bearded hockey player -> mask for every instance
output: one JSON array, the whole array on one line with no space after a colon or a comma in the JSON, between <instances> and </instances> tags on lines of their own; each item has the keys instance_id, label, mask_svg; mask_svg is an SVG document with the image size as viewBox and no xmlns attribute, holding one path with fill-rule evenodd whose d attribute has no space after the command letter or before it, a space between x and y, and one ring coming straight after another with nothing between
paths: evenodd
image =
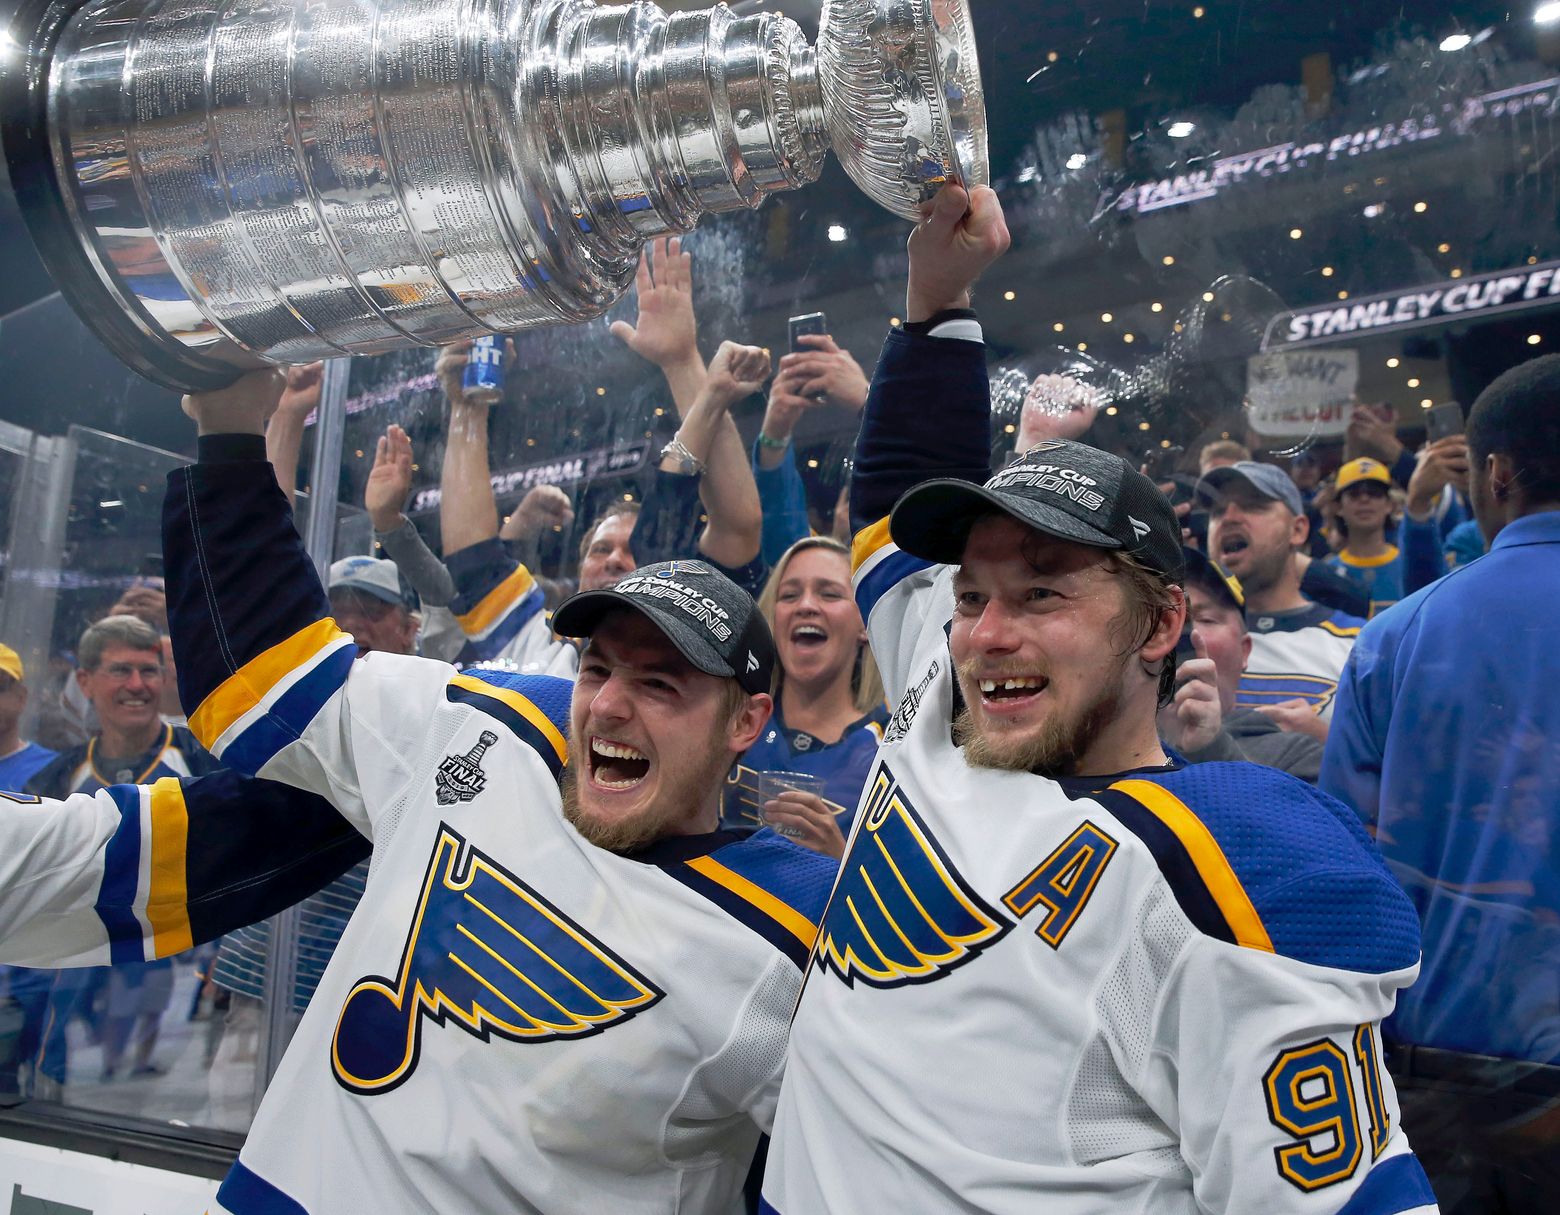
<instances>
[{"instance_id":1,"label":"bearded hockey player","mask_svg":"<svg viewBox=\"0 0 1560 1215\"><path fill-rule=\"evenodd\" d=\"M461 1212L731 1212L759 1138L771 1123L800 976L835 865L774 835L718 831L719 796L727 768L762 731L771 709L772 637L750 597L701 561L663 562L564 603L552 622L561 634L586 638L578 682L497 672L460 673L432 660L357 651L336 625L266 463L261 432L276 399L269 372L185 403L202 427L197 464L172 475L164 516L172 633L192 728L226 764L324 795L374 845L368 885L213 1208L233 1215Z\"/></svg>"},{"instance_id":2,"label":"bearded hockey player","mask_svg":"<svg viewBox=\"0 0 1560 1215\"><path fill-rule=\"evenodd\" d=\"M896 714L886 729L800 1000L764 1187L764 1210L787 1215L880 1211L1154 1215L1433 1212L1435 1200L1399 1125L1396 1098L1381 1062L1380 1022L1418 971L1415 913L1349 810L1293 778L1250 764L1183 765L1155 735L1156 706L1173 690L1174 654L1185 614L1179 525L1165 497L1121 459L1072 441L1049 439L987 481L989 414L983 349L966 290L1008 240L995 194L947 187L912 238L908 325L888 338L861 433L852 490L857 594Z\"/></svg>"}]
</instances>

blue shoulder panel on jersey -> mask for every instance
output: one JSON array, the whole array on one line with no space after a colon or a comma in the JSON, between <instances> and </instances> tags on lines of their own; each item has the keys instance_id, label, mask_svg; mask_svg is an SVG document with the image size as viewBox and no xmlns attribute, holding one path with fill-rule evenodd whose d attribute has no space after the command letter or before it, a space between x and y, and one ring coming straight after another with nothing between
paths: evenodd
<instances>
[{"instance_id":1,"label":"blue shoulder panel on jersey","mask_svg":"<svg viewBox=\"0 0 1560 1215\"><path fill-rule=\"evenodd\" d=\"M663 866L668 874L715 903L791 958L799 968L804 967L815 941L819 924L839 867L834 859L794 844L766 830L707 854Z\"/></svg>"},{"instance_id":2,"label":"blue shoulder panel on jersey","mask_svg":"<svg viewBox=\"0 0 1560 1215\"><path fill-rule=\"evenodd\" d=\"M240 1159L234 1163L218 1191L217 1202L234 1215L310 1215L304 1206L248 1168Z\"/></svg>"},{"instance_id":3,"label":"blue shoulder panel on jersey","mask_svg":"<svg viewBox=\"0 0 1560 1215\"><path fill-rule=\"evenodd\" d=\"M110 945L110 959L113 964L146 961L142 927L133 910L139 883L142 856L141 793L137 785L117 785L105 790L120 812L120 824L105 848L104 872L95 909L107 932Z\"/></svg>"},{"instance_id":4,"label":"blue shoulder panel on jersey","mask_svg":"<svg viewBox=\"0 0 1560 1215\"><path fill-rule=\"evenodd\" d=\"M1340 802L1294 778L1270 768L1248 763L1205 763L1139 778L1174 796L1206 831L1242 891L1232 901L1253 908L1273 952L1308 964L1372 974L1399 970L1415 964L1420 954L1419 920L1413 907L1354 814ZM1221 907L1228 913L1232 902L1215 889Z\"/></svg>"},{"instance_id":5,"label":"blue shoulder panel on jersey","mask_svg":"<svg viewBox=\"0 0 1560 1215\"><path fill-rule=\"evenodd\" d=\"M452 677L446 689L446 697L450 702L467 704L499 720L524 742L535 750L556 777L568 761L566 740L569 728L569 709L573 686L572 681L548 676L520 674L508 671L473 668Z\"/></svg>"},{"instance_id":6,"label":"blue shoulder panel on jersey","mask_svg":"<svg viewBox=\"0 0 1560 1215\"><path fill-rule=\"evenodd\" d=\"M1392 1158L1373 1167L1338 1215L1396 1215L1425 1208L1434 1208L1437 1201L1428 1179L1416 1156L1409 1152Z\"/></svg>"}]
</instances>

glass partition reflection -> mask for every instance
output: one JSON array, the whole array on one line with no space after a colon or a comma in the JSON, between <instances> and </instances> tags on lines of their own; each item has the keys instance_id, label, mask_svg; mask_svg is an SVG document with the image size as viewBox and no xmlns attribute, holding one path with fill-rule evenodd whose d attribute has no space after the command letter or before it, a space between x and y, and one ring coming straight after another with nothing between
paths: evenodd
<instances>
[{"instance_id":1,"label":"glass partition reflection","mask_svg":"<svg viewBox=\"0 0 1560 1215\"><path fill-rule=\"evenodd\" d=\"M992 387L992 465L1012 457L1027 415L1081 424L1074 433L1147 469L1183 509L1192 542L1209 547L1214 503L1200 486L1211 467L1255 457L1292 481L1310 523L1303 556L1359 625L1413 588L1377 586L1353 551L1337 473L1361 457L1387 470L1379 541L1396 552L1405 516L1424 516L1432 579L1485 551L1463 490L1414 478L1432 444L1459 436L1468 406L1500 371L1560 348L1560 27L1553 6L1469 3L1316 5L1287 0L1067 5L994 0L974 10L990 117L992 174L1015 240L976 292ZM82 632L115 607L166 632L156 607L162 476L194 450L175 398L120 370L34 273L0 281L0 525L7 530L0 640L21 654L31 695L22 736L54 751L86 747L103 723L79 677ZM603 518L654 493L660 454L679 429L677 394L647 333L641 298L634 291L596 322L518 334L499 398L482 424L484 464L507 551L537 576L551 604L574 588ZM217 1109L223 1014L208 948L142 973L12 973L0 1026L0 1089L197 1126L243 1127L255 1077L230 1078ZM832 161L815 186L703 224L685 239L698 353L707 361L725 339L788 352L793 318L808 317L869 376L885 336L904 323L907 225L870 204ZM452 443L471 451L472 432L456 432L431 348L354 361L346 389L339 469L319 480L307 471L317 423L301 419L300 522L315 499L338 510L336 555L377 553L369 479L390 428L404 429L412 454L400 510L437 562L445 562ZM771 430L764 393L732 409L747 454L763 474L787 470L787 536L841 533L862 395L847 384ZM1452 942L1458 966L1494 994L1530 1050L1489 1050L1497 1076L1510 1058L1548 1068L1560 1018L1544 977L1507 948ZM1459 894L1516 921L1545 958L1560 905L1501 885ZM450 597L422 600L422 653L474 660ZM182 718L161 643L156 679L131 671L107 697L154 699L161 729ZM1550 864L1552 788L1539 783L1517 832ZM0 252L36 267L14 210L0 210ZM1396 873L1423 909L1440 887L1437 875L1399 865ZM91 779L142 778L141 765L82 758ZM1451 781L1449 756L1425 754L1425 788ZM817 5L783 0L780 6L815 34ZM1495 652L1499 635L1472 635L1469 650ZM325 964L303 941L299 966ZM556 489L568 511L538 509Z\"/></svg>"}]
</instances>

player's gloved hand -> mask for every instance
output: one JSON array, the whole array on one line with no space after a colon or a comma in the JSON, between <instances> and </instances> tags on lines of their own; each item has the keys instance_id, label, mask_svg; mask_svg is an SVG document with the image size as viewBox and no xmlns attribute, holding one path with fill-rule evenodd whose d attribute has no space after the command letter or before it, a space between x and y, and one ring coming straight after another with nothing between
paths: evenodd
<instances>
[{"instance_id":1,"label":"player's gloved hand","mask_svg":"<svg viewBox=\"0 0 1560 1215\"><path fill-rule=\"evenodd\" d=\"M908 239L909 269L907 288L907 321L925 321L940 310L970 306L970 289L981 273L1009 247L1010 237L998 196L988 187L977 187L972 193L957 185L946 185L923 210L921 222Z\"/></svg>"},{"instance_id":2,"label":"player's gloved hand","mask_svg":"<svg viewBox=\"0 0 1560 1215\"><path fill-rule=\"evenodd\" d=\"M1176 673L1177 690L1173 700L1159 715L1160 733L1173 748L1187 754L1199 752L1214 743L1222 727L1222 708L1218 690L1215 663L1209 658L1201 633L1193 629L1192 642L1196 656L1179 664Z\"/></svg>"},{"instance_id":3,"label":"player's gloved hand","mask_svg":"<svg viewBox=\"0 0 1560 1215\"><path fill-rule=\"evenodd\" d=\"M821 797L815 794L788 789L763 805L763 817L776 831L797 843L816 851L839 859L844 855L845 841L835 816L835 809Z\"/></svg>"},{"instance_id":4,"label":"player's gloved hand","mask_svg":"<svg viewBox=\"0 0 1560 1215\"><path fill-rule=\"evenodd\" d=\"M267 422L278 407L286 382L280 368L264 368L246 374L233 384L218 390L187 395L182 400L183 411L197 423L199 435L235 433L264 435Z\"/></svg>"},{"instance_id":5,"label":"player's gloved hand","mask_svg":"<svg viewBox=\"0 0 1560 1215\"><path fill-rule=\"evenodd\" d=\"M1306 734L1325 743L1328 732L1328 723L1317 715L1315 708L1307 701L1298 698L1268 706L1258 706L1257 711L1273 719L1282 731Z\"/></svg>"}]
</instances>

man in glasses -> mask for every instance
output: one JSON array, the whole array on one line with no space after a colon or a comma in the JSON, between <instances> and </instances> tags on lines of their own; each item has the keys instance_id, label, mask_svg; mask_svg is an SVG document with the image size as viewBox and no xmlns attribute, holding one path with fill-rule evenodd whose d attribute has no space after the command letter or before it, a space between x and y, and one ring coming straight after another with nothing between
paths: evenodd
<instances>
[{"instance_id":1,"label":"man in glasses","mask_svg":"<svg viewBox=\"0 0 1560 1215\"><path fill-rule=\"evenodd\" d=\"M24 791L59 800L79 792L89 793L116 784L147 784L164 777L202 776L219 766L186 728L165 723L159 710L165 679L161 637L155 628L134 616L118 615L99 620L85 631L78 646L77 684L96 713L98 727L86 742L61 752L55 760L35 774Z\"/></svg>"}]
</instances>

